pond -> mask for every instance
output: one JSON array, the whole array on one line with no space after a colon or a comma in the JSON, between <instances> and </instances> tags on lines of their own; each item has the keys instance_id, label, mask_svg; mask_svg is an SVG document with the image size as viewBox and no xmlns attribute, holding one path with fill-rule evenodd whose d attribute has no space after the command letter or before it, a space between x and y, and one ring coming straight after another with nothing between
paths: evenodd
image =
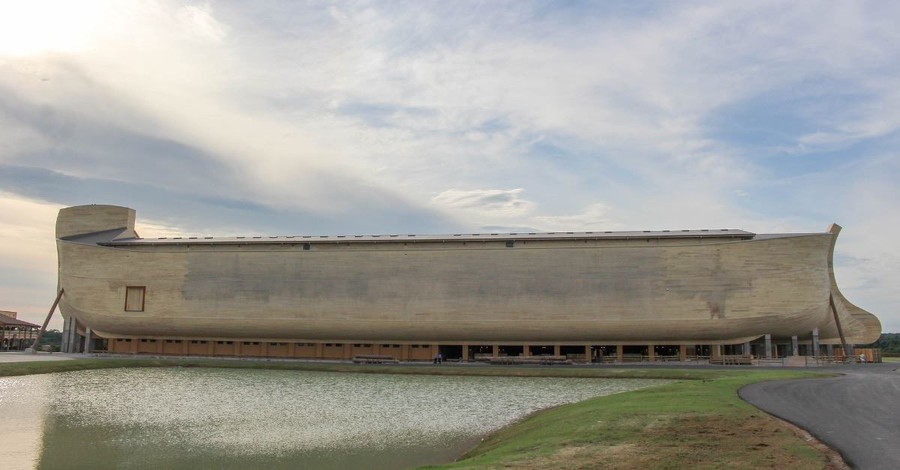
<instances>
[{"instance_id":1,"label":"pond","mask_svg":"<svg viewBox=\"0 0 900 470\"><path fill-rule=\"evenodd\" d=\"M136 368L99 370L0 378L0 460L5 468L243 468L346 468L389 469L452 461L490 432L514 422L539 409L663 383L656 380L624 379L581 379L360 374L246 369L168 368Z\"/></svg>"}]
</instances>

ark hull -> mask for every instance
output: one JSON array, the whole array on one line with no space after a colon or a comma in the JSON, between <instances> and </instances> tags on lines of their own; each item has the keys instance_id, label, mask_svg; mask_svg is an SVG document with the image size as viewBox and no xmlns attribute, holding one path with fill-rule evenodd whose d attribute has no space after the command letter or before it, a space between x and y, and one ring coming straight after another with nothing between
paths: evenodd
<instances>
[{"instance_id":1,"label":"ark hull","mask_svg":"<svg viewBox=\"0 0 900 470\"><path fill-rule=\"evenodd\" d=\"M264 341L451 344L467 343L542 344L738 344L769 334L774 338L809 337L818 328L822 344L840 341L829 297L834 298L844 334L853 342L872 342L881 334L877 318L849 303L837 289L830 264L836 233L761 236L737 230L718 231L415 236L141 239L134 232L134 210L113 206L80 206L61 210L58 222L59 284L65 291L60 310L101 337ZM141 311L128 311L128 290L141 289Z\"/></svg>"}]
</instances>

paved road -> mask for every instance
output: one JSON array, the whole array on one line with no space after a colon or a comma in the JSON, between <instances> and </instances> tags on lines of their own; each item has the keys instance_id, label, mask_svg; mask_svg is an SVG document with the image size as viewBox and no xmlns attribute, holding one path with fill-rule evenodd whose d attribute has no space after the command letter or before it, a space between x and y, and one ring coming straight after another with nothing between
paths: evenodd
<instances>
[{"instance_id":1,"label":"paved road","mask_svg":"<svg viewBox=\"0 0 900 470\"><path fill-rule=\"evenodd\" d=\"M839 368L835 371L846 374L838 378L766 382L749 385L739 391L740 396L745 400L770 413L806 429L817 438L841 453L847 463L854 469L900 469L900 363L887 363Z\"/></svg>"}]
</instances>

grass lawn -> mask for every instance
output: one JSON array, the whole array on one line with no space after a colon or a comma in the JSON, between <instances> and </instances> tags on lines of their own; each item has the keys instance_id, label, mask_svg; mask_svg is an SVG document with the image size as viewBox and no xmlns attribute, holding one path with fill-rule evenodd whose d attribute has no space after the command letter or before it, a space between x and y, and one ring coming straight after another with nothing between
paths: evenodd
<instances>
[{"instance_id":1,"label":"grass lawn","mask_svg":"<svg viewBox=\"0 0 900 470\"><path fill-rule=\"evenodd\" d=\"M622 378L656 378L676 380L666 385L592 399L541 411L488 437L478 446L456 462L431 468L593 468L616 469L652 468L658 469L771 468L814 469L829 468L826 456L782 423L739 399L737 391L742 385L765 380L821 376L813 372L747 369L579 367L470 367L418 365L385 366L318 363L189 359L102 358L65 361L0 363L0 376L121 367L215 367L372 373Z\"/></svg>"}]
</instances>

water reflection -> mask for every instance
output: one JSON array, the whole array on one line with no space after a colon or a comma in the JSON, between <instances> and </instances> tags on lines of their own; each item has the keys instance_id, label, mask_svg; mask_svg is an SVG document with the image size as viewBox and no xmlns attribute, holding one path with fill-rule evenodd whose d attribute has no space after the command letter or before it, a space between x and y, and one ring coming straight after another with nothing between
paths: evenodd
<instances>
[{"instance_id":1,"label":"water reflection","mask_svg":"<svg viewBox=\"0 0 900 470\"><path fill-rule=\"evenodd\" d=\"M43 429L38 468L405 468L451 460L486 434L538 409L655 384L659 381L496 377L407 376L259 370L166 368L162 369L120 369L76 372L0 380L0 412L6 417L11 406L21 406L23 399L9 390L29 390L30 413L18 415L21 422L43 415ZM24 469L34 465L20 454L16 459L0 450L4 462L19 462Z\"/></svg>"}]
</instances>

